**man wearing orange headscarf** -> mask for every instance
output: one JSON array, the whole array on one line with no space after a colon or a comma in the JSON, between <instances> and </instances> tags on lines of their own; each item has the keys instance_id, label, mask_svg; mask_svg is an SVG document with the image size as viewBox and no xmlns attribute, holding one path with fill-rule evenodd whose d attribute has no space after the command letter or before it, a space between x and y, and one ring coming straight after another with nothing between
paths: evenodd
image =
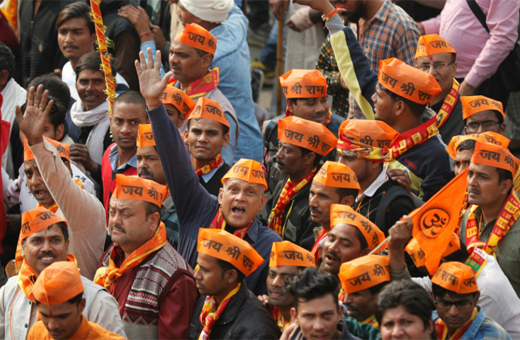
<instances>
[{"instance_id":1,"label":"man wearing orange headscarf","mask_svg":"<svg viewBox=\"0 0 520 340\"><path fill-rule=\"evenodd\" d=\"M121 317L124 323L125 332L136 339L150 338L169 339L185 339L188 334L189 321L197 296L192 269L173 247L167 242L166 229L160 218L161 205L168 188L153 181L133 176L117 175L114 193L110 201L109 230L113 243L101 257L94 281L109 290L119 303ZM146 292L146 299L143 299L143 292Z\"/></svg>"},{"instance_id":2,"label":"man wearing orange headscarf","mask_svg":"<svg viewBox=\"0 0 520 340\"><path fill-rule=\"evenodd\" d=\"M86 300L84 297L84 287L77 266L72 262L56 262L41 272L33 287L34 297L34 301L37 307L39 316L41 320L34 324L29 333L27 339L39 340L48 339L60 340L65 339L97 339L118 340L126 338L111 332L93 322L87 320L83 313L86 305Z\"/></svg>"}]
</instances>

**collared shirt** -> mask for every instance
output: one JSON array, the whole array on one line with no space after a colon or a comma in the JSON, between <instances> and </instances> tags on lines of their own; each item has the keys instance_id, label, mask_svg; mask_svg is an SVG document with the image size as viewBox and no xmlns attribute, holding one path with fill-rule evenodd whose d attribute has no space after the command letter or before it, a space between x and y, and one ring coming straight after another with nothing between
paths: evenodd
<instances>
[{"instance_id":1,"label":"collared shirt","mask_svg":"<svg viewBox=\"0 0 520 340\"><path fill-rule=\"evenodd\" d=\"M113 172L120 173L124 172L127 168L132 167L137 168L137 162L135 153L126 163L125 163L118 167L117 166L119 159L119 157L117 149L117 144L114 144L114 145L110 151L109 154L110 163L112 168Z\"/></svg>"},{"instance_id":2,"label":"collared shirt","mask_svg":"<svg viewBox=\"0 0 520 340\"><path fill-rule=\"evenodd\" d=\"M383 168L381 172L378 176L370 185L367 189L356 198L356 202L365 197L372 197L375 193L388 179L388 177L386 171L386 166L383 166Z\"/></svg>"},{"instance_id":3,"label":"collared shirt","mask_svg":"<svg viewBox=\"0 0 520 340\"><path fill-rule=\"evenodd\" d=\"M212 179L215 174L225 163L222 163L221 165L207 173L200 176L204 181L206 183L207 183Z\"/></svg>"}]
</instances>

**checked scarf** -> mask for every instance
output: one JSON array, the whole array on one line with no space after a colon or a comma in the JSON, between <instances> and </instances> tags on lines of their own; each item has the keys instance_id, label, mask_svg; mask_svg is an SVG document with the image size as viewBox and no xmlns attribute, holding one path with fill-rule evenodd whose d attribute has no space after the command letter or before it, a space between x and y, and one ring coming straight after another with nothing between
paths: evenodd
<instances>
[{"instance_id":1,"label":"checked scarf","mask_svg":"<svg viewBox=\"0 0 520 340\"><path fill-rule=\"evenodd\" d=\"M198 176L201 176L206 174L221 166L223 163L223 161L220 153L207 164L200 168L196 170L195 171Z\"/></svg>"},{"instance_id":2,"label":"checked scarf","mask_svg":"<svg viewBox=\"0 0 520 340\"><path fill-rule=\"evenodd\" d=\"M205 299L201 314L200 315L200 321L203 326L203 330L201 332L199 336L199 340L208 340L210 336L212 330L215 324L224 311L229 302L231 298L237 294L241 286L240 282L224 299L217 308L217 302L213 296L207 296Z\"/></svg>"}]
</instances>

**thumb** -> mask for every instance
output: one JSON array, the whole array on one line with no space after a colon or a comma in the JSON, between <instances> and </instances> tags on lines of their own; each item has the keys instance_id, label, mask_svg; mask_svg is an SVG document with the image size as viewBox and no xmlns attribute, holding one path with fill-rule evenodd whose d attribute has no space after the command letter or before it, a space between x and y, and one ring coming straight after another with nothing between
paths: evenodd
<instances>
[{"instance_id":1,"label":"thumb","mask_svg":"<svg viewBox=\"0 0 520 340\"><path fill-rule=\"evenodd\" d=\"M171 77L173 73L174 72L170 71L166 73L162 79L161 82L164 88L168 85L168 82Z\"/></svg>"},{"instance_id":2,"label":"thumb","mask_svg":"<svg viewBox=\"0 0 520 340\"><path fill-rule=\"evenodd\" d=\"M23 120L23 115L20 106L16 105L15 109L16 119L18 123L19 127L20 126Z\"/></svg>"}]
</instances>

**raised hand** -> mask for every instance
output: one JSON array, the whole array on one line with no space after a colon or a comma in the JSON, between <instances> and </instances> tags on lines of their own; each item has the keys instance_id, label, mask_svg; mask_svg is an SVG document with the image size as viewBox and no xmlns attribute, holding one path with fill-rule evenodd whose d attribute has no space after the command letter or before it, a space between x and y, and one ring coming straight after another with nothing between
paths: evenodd
<instances>
[{"instance_id":1,"label":"raised hand","mask_svg":"<svg viewBox=\"0 0 520 340\"><path fill-rule=\"evenodd\" d=\"M29 145L34 145L42 142L44 129L52 106L54 104L54 100L48 101L48 90L43 90L43 85L39 85L36 92L34 86L29 89L26 109L23 115L19 106L16 106L16 118L21 131L27 138Z\"/></svg>"},{"instance_id":2,"label":"raised hand","mask_svg":"<svg viewBox=\"0 0 520 340\"><path fill-rule=\"evenodd\" d=\"M160 50L157 50L156 57L157 62L154 63L152 52L148 47L147 52L148 62L146 62L144 54L141 50L139 54L140 61L135 60L135 65L139 80L141 92L146 101L148 108L151 109L155 108L161 105L160 97L165 89L172 74L171 71L165 74L165 76L161 79L160 71L161 61L161 54Z\"/></svg>"}]
</instances>

